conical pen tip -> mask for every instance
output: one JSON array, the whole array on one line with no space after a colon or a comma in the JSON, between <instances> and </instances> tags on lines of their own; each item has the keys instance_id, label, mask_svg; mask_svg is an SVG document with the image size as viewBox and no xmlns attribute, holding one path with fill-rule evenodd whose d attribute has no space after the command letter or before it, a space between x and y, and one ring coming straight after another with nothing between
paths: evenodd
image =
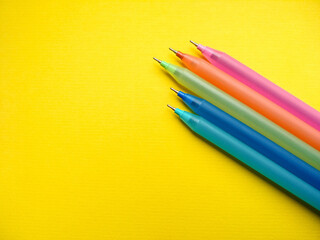
<instances>
[{"instance_id":1,"label":"conical pen tip","mask_svg":"<svg viewBox=\"0 0 320 240\"><path fill-rule=\"evenodd\" d=\"M160 63L162 62L162 61L158 59L153 57L154 60Z\"/></svg>"},{"instance_id":2,"label":"conical pen tip","mask_svg":"<svg viewBox=\"0 0 320 240\"><path fill-rule=\"evenodd\" d=\"M171 48L168 49L170 50L176 54L177 54L178 51L175 50Z\"/></svg>"},{"instance_id":3,"label":"conical pen tip","mask_svg":"<svg viewBox=\"0 0 320 240\"><path fill-rule=\"evenodd\" d=\"M166 105L174 111L176 110L176 108L171 106L171 105L168 104Z\"/></svg>"},{"instance_id":4,"label":"conical pen tip","mask_svg":"<svg viewBox=\"0 0 320 240\"><path fill-rule=\"evenodd\" d=\"M196 46L200 45L199 44L194 42L195 41L190 40L190 42Z\"/></svg>"},{"instance_id":5,"label":"conical pen tip","mask_svg":"<svg viewBox=\"0 0 320 240\"><path fill-rule=\"evenodd\" d=\"M173 88L170 88L171 90L178 94L179 92L179 91Z\"/></svg>"}]
</instances>

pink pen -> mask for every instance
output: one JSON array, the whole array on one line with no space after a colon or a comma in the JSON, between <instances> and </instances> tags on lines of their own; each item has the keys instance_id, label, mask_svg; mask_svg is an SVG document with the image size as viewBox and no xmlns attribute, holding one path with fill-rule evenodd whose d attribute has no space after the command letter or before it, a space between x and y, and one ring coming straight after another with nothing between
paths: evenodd
<instances>
[{"instance_id":1,"label":"pink pen","mask_svg":"<svg viewBox=\"0 0 320 240\"><path fill-rule=\"evenodd\" d=\"M189 41L192 43L200 50L205 58L211 63L228 74L240 81L288 111L305 122L319 131L320 131L320 113L316 110L302 101L278 86L243 64L238 61L225 53L196 43L192 41Z\"/></svg>"}]
</instances>

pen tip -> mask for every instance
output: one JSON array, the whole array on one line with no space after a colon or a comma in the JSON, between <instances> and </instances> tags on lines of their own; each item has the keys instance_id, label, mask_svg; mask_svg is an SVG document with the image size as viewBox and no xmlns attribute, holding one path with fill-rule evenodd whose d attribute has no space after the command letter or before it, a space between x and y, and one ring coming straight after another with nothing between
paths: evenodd
<instances>
[{"instance_id":1,"label":"pen tip","mask_svg":"<svg viewBox=\"0 0 320 240\"><path fill-rule=\"evenodd\" d=\"M190 40L190 42L196 46L200 45L194 42L194 41Z\"/></svg>"},{"instance_id":2,"label":"pen tip","mask_svg":"<svg viewBox=\"0 0 320 240\"><path fill-rule=\"evenodd\" d=\"M175 50L171 48L168 49L170 50L176 54L177 54L178 51Z\"/></svg>"},{"instance_id":3,"label":"pen tip","mask_svg":"<svg viewBox=\"0 0 320 240\"><path fill-rule=\"evenodd\" d=\"M173 88L170 88L171 90L178 94L179 91Z\"/></svg>"},{"instance_id":4,"label":"pen tip","mask_svg":"<svg viewBox=\"0 0 320 240\"><path fill-rule=\"evenodd\" d=\"M166 105L174 111L176 110L176 108L171 106L171 105L168 104Z\"/></svg>"},{"instance_id":5,"label":"pen tip","mask_svg":"<svg viewBox=\"0 0 320 240\"><path fill-rule=\"evenodd\" d=\"M162 62L162 61L158 59L153 57L154 60L160 63Z\"/></svg>"}]
</instances>

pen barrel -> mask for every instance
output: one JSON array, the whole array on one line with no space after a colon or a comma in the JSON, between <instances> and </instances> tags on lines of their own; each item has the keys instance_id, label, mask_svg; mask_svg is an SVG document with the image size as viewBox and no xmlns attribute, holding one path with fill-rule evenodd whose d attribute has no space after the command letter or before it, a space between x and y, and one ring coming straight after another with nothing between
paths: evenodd
<instances>
[{"instance_id":1,"label":"pen barrel","mask_svg":"<svg viewBox=\"0 0 320 240\"><path fill-rule=\"evenodd\" d=\"M319 171L286 150L267 138L233 117L211 104L205 100L196 97L189 94L181 93L177 93L189 107L197 114L221 129L239 140L287 170L311 185L319 190L320 190L320 171Z\"/></svg>"},{"instance_id":2,"label":"pen barrel","mask_svg":"<svg viewBox=\"0 0 320 240\"><path fill-rule=\"evenodd\" d=\"M320 211L320 191L313 187L267 158L232 136L204 119L195 115L184 122L194 131L198 134L217 146L230 154L248 166L266 177L275 183L288 191L304 201L316 209Z\"/></svg>"},{"instance_id":3,"label":"pen barrel","mask_svg":"<svg viewBox=\"0 0 320 240\"><path fill-rule=\"evenodd\" d=\"M182 58L183 63L193 72L205 80L219 88L225 92L248 106L260 114L264 116L281 127L318 150L320 150L320 132L303 121L290 113L254 90L204 60L190 55L184 54Z\"/></svg>"},{"instance_id":4,"label":"pen barrel","mask_svg":"<svg viewBox=\"0 0 320 240\"><path fill-rule=\"evenodd\" d=\"M210 48L208 47L204 47L202 52L206 59L212 63L212 64L228 74L261 94L294 115L302 120L311 126L320 131L320 112L310 106L291 94L264 77L253 70L227 54Z\"/></svg>"},{"instance_id":5,"label":"pen barrel","mask_svg":"<svg viewBox=\"0 0 320 240\"><path fill-rule=\"evenodd\" d=\"M169 73L173 76L178 83L184 86L196 94L239 120L284 148L320 171L320 153L315 149L281 128L269 120L237 100L233 98L216 87L196 75L190 71L188 69L176 66L175 70Z\"/></svg>"}]
</instances>

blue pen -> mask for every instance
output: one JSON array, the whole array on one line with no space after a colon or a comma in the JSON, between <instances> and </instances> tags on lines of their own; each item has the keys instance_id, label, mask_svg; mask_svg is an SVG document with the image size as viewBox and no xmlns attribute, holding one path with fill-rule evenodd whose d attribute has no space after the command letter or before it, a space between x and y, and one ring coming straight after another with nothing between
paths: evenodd
<instances>
[{"instance_id":1,"label":"blue pen","mask_svg":"<svg viewBox=\"0 0 320 240\"><path fill-rule=\"evenodd\" d=\"M319 171L275 143L264 136L215 106L205 100L172 88L171 90L175 91L178 95L191 110L241 141L287 170L311 185L320 190L320 171Z\"/></svg>"}]
</instances>

